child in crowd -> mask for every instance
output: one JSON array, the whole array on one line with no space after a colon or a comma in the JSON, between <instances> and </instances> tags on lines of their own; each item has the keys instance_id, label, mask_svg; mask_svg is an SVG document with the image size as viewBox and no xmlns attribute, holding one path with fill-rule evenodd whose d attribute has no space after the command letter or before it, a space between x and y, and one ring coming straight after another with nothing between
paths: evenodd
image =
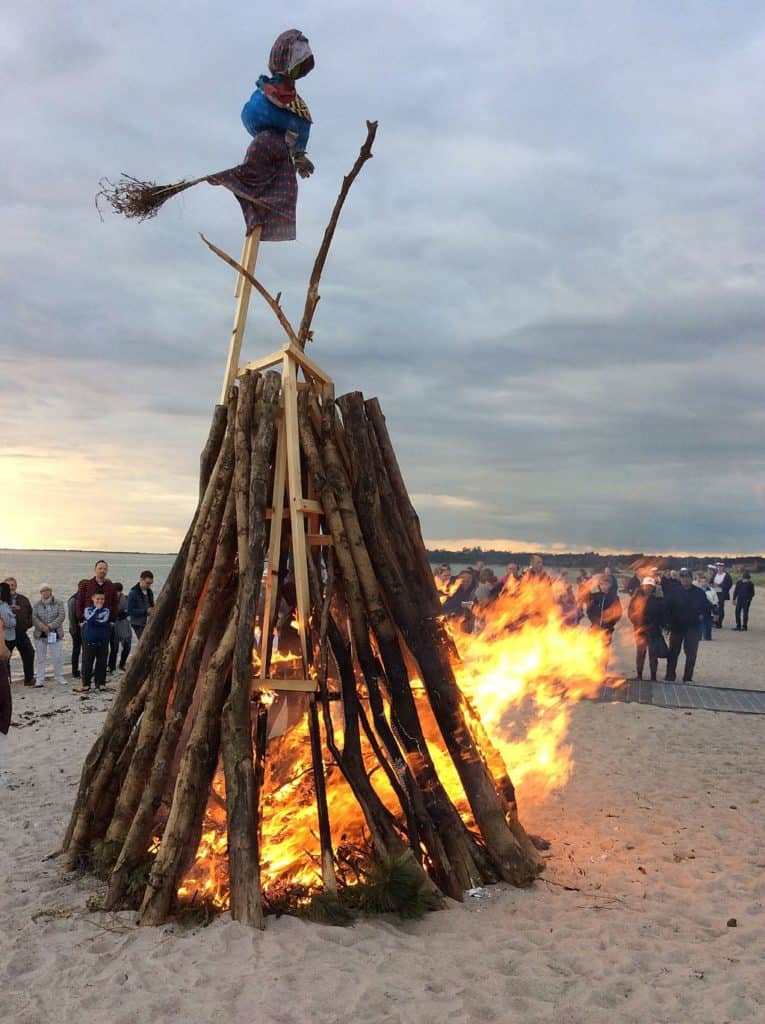
<instances>
[{"instance_id":1,"label":"child in crowd","mask_svg":"<svg viewBox=\"0 0 765 1024\"><path fill-rule=\"evenodd\" d=\"M313 69L315 62L307 39L298 29L291 29L282 33L273 45L269 59L270 77L262 75L258 78L256 89L242 110L241 118L246 129L254 137L261 131L270 129L282 133L297 171L303 179L309 176L315 168L305 153L308 142L312 120L307 106L295 89L295 81L305 76Z\"/></svg>"},{"instance_id":2,"label":"child in crowd","mask_svg":"<svg viewBox=\"0 0 765 1024\"><path fill-rule=\"evenodd\" d=\"M84 609L84 620L81 624L83 643L82 676L82 686L74 691L83 694L90 693L95 668L95 686L98 691L103 691L106 686L106 676L111 628L109 609L105 605L105 597L103 593L95 592L92 596L92 605Z\"/></svg>"}]
</instances>

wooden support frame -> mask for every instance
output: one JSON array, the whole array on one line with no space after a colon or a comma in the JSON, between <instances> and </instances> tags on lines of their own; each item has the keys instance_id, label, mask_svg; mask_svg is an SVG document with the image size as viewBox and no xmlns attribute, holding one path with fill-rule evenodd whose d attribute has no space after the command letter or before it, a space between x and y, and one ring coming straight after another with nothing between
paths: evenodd
<instances>
[{"instance_id":1,"label":"wooden support frame","mask_svg":"<svg viewBox=\"0 0 765 1024\"><path fill-rule=\"evenodd\" d=\"M247 278L238 273L236 278L235 293L236 304L227 360L220 396L219 403L225 406L229 389L236 378L252 286ZM258 226L244 239L241 261L242 266L252 275L258 254L262 228Z\"/></svg>"},{"instance_id":2,"label":"wooden support frame","mask_svg":"<svg viewBox=\"0 0 765 1024\"><path fill-rule=\"evenodd\" d=\"M267 514L270 524L269 545L264 584L265 588L260 646L260 666L259 681L263 689L315 692L317 683L309 678L309 648L308 625L310 606L307 560L311 548L332 545L332 536L320 532L323 508L313 492L303 496L299 438L297 400L298 391L307 389L323 396L333 394L333 382L323 369L306 357L298 347L291 343L287 343L279 349L257 360L247 363L236 372L239 377L249 370L261 371L279 366L282 373L281 415L278 421L272 502ZM297 604L297 620L304 679L274 679L270 674L270 641L276 619L278 580L284 522L289 519L290 539ZM307 379L305 383L298 383L297 376L299 369Z\"/></svg>"},{"instance_id":3,"label":"wooden support frame","mask_svg":"<svg viewBox=\"0 0 765 1024\"><path fill-rule=\"evenodd\" d=\"M273 352L239 367L239 362L252 283L239 272L235 294L236 305L226 370L220 400L226 402L231 385L246 372L280 368L282 379L280 410L276 425L277 434L271 505L266 514L270 524L261 628L259 678L254 680L253 691L272 691L309 695L309 728L322 850L322 877L326 890L336 892L336 886L316 699L318 687L316 677L312 678L309 650L310 595L307 562L312 548L332 545L330 534L320 532L323 508L309 482L309 495L303 495L298 418L298 391L307 391L324 400L334 401L334 385L329 375L292 340ZM277 612L277 600L284 525L286 518L289 523L292 568L297 599L296 612L303 671L302 678L275 678L270 675L271 639ZM241 265L252 276L261 234L258 227L244 242ZM297 382L298 370L302 373L305 382Z\"/></svg>"}]
</instances>

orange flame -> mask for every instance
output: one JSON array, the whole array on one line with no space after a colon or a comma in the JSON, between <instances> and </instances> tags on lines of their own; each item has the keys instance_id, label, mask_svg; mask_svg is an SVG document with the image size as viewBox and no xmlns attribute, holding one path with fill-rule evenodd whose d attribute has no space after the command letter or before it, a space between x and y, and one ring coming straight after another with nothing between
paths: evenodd
<instances>
[{"instance_id":1,"label":"orange flame","mask_svg":"<svg viewBox=\"0 0 765 1024\"><path fill-rule=\"evenodd\" d=\"M605 678L608 644L604 633L577 625L576 603L569 586L543 576L508 581L498 598L460 611L447 625L459 655L453 665L457 682L491 743L503 760L518 791L521 806L540 801L568 781L574 764L571 747L566 738L573 702L597 694ZM266 897L292 885L316 891L321 886L319 837L307 721L304 713L297 724L269 743L262 803L261 879ZM196 893L222 907L228 904L225 803L225 785L221 771L217 772L196 861L179 892L181 898ZM362 812L337 766L325 750L324 763L333 848L368 845ZM411 680L431 752L441 780L468 825L473 819L456 771L441 738L420 680ZM394 814L401 813L383 770L378 770L373 779L382 799ZM338 744L342 747L341 705L332 704ZM377 763L368 747L364 747L370 772ZM291 695L286 699L305 703L305 696Z\"/></svg>"}]
</instances>

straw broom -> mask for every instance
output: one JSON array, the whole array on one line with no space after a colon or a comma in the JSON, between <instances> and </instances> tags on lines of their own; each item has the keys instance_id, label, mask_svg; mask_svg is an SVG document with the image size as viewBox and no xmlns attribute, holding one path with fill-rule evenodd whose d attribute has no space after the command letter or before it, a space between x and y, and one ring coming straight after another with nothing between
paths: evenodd
<instances>
[{"instance_id":1,"label":"straw broom","mask_svg":"<svg viewBox=\"0 0 765 1024\"><path fill-rule=\"evenodd\" d=\"M104 199L112 208L114 212L130 219L136 219L140 222L155 216L166 201L176 195L196 185L208 180L207 176L189 180L184 180L168 185L159 185L155 182L140 180L128 175L123 175L116 183L107 178L102 178L99 182L100 187L95 199L97 209L101 212L99 202Z\"/></svg>"}]
</instances>

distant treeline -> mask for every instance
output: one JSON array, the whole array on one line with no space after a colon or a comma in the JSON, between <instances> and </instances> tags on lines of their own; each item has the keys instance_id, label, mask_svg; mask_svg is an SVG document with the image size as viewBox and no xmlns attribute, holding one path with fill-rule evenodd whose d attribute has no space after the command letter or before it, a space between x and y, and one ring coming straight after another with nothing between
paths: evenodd
<instances>
[{"instance_id":1,"label":"distant treeline","mask_svg":"<svg viewBox=\"0 0 765 1024\"><path fill-rule=\"evenodd\" d=\"M765 555L749 555L732 558L718 555L688 556L673 556L647 555L641 552L604 555L594 551L571 553L513 552L476 548L462 548L458 551L442 549L428 549L427 553L432 564L455 563L473 565L478 561L495 565L504 565L514 562L522 566L528 565L533 554L542 554L544 564L551 567L562 566L575 568L586 567L600 571L606 566L625 569L634 565L654 562L667 569L678 569L684 566L694 570L703 570L718 560L755 572L765 572Z\"/></svg>"}]
</instances>

